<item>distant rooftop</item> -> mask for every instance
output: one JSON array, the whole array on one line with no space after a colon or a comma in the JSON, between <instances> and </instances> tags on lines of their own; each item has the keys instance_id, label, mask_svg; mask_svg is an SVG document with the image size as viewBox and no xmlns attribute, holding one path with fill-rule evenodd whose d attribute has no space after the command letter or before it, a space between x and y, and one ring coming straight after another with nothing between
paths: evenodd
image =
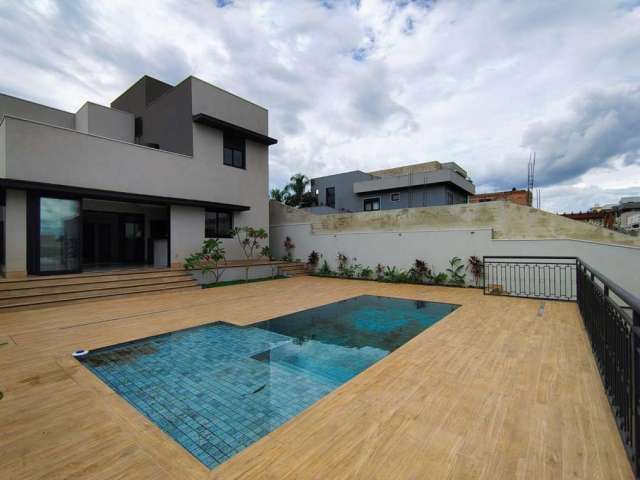
<instances>
[{"instance_id":1,"label":"distant rooftop","mask_svg":"<svg viewBox=\"0 0 640 480\"><path fill-rule=\"evenodd\" d=\"M443 163L435 161L421 163L391 168L368 172L371 175L379 177L398 176L419 173L425 173L437 171L444 168L455 171L466 178L467 176L467 172L454 162L449 162Z\"/></svg>"}]
</instances>

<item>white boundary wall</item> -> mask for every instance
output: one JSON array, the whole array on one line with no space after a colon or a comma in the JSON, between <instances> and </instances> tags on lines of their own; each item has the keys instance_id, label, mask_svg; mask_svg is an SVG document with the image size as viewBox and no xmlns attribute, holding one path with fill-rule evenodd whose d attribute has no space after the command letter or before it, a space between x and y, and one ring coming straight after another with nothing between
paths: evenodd
<instances>
[{"instance_id":1,"label":"white boundary wall","mask_svg":"<svg viewBox=\"0 0 640 480\"><path fill-rule=\"evenodd\" d=\"M312 233L311 223L270 225L270 247L275 257L281 257L286 253L283 246L284 238L288 235L294 244L293 257L305 261L312 249L323 255L321 261L326 259L334 271L336 267L336 257L339 251L348 256L351 262L374 267L379 263L396 266L402 269L408 269L416 259L425 260L435 273L445 271L451 258L458 255L466 264L470 256L508 255L527 256L577 256L631 292L640 295L640 248L572 239L493 240L491 228L471 229L449 229L323 233ZM467 273L467 279L471 282L471 275Z\"/></svg>"}]
</instances>

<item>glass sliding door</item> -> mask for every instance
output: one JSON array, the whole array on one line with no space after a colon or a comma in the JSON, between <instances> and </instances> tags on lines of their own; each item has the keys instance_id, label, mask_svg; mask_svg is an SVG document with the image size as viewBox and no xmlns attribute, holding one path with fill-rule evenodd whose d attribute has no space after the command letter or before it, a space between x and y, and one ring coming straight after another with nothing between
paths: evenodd
<instances>
[{"instance_id":1,"label":"glass sliding door","mask_svg":"<svg viewBox=\"0 0 640 480\"><path fill-rule=\"evenodd\" d=\"M42 274L76 272L80 270L81 262L81 201L74 199L59 198L39 196L38 209L39 213L38 217L39 230L37 236L37 271Z\"/></svg>"}]
</instances>

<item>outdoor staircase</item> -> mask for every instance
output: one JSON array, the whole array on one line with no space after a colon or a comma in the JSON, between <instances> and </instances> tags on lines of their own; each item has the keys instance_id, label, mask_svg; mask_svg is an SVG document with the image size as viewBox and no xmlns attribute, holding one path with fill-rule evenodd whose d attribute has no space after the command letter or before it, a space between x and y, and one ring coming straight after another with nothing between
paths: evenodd
<instances>
[{"instance_id":1,"label":"outdoor staircase","mask_svg":"<svg viewBox=\"0 0 640 480\"><path fill-rule=\"evenodd\" d=\"M100 299L199 288L195 279L186 271L171 269L143 269L139 270L127 270L40 277L31 277L24 279L9 279L0 281L0 311L7 309L21 309L54 306L58 304L73 303Z\"/></svg>"},{"instance_id":2,"label":"outdoor staircase","mask_svg":"<svg viewBox=\"0 0 640 480\"><path fill-rule=\"evenodd\" d=\"M300 262L284 262L278 266L278 274L281 275L291 277L297 276L308 275L307 264Z\"/></svg>"}]
</instances>

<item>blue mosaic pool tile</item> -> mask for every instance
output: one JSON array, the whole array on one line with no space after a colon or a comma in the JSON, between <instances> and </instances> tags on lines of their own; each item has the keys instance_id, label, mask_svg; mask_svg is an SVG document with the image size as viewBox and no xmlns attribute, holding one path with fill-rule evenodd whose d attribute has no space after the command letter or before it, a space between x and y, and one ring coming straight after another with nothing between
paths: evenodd
<instances>
[{"instance_id":1,"label":"blue mosaic pool tile","mask_svg":"<svg viewBox=\"0 0 640 480\"><path fill-rule=\"evenodd\" d=\"M93 351L81 361L84 365L209 468L213 468L272 431L363 370L453 310L455 305L364 296L245 327L216 323Z\"/></svg>"}]
</instances>

